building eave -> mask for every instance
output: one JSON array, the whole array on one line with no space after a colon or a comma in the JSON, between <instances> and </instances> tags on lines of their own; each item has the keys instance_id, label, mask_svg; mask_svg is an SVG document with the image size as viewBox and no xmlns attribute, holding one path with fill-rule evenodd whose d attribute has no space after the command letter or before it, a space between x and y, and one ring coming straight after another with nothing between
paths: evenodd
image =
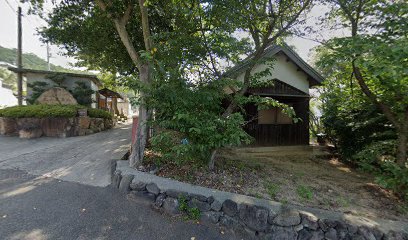
<instances>
[{"instance_id":1,"label":"building eave","mask_svg":"<svg viewBox=\"0 0 408 240\"><path fill-rule=\"evenodd\" d=\"M293 62L296 66L306 74L311 87L313 86L320 85L325 80L322 76L300 57L297 53L286 44L270 46L266 49L260 58L262 59L267 56L273 56L279 53L285 54L289 61ZM240 73L249 67L253 56L250 56L245 59L239 64L233 67L224 74L226 76L236 77Z\"/></svg>"}]
</instances>

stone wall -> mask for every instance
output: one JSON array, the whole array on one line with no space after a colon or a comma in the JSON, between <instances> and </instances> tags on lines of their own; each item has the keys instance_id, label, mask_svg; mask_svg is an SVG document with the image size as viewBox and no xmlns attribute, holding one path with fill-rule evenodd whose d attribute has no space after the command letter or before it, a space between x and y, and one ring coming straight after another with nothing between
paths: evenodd
<instances>
[{"instance_id":1,"label":"stone wall","mask_svg":"<svg viewBox=\"0 0 408 240\"><path fill-rule=\"evenodd\" d=\"M21 138L35 138L43 136L52 137L70 137L87 135L109 129L113 127L115 123L112 119L92 118L85 116L84 117L64 118L8 118L0 117L0 135L6 135L10 136L17 135Z\"/></svg>"},{"instance_id":2,"label":"stone wall","mask_svg":"<svg viewBox=\"0 0 408 240\"><path fill-rule=\"evenodd\" d=\"M373 227L368 224L353 224L337 217L329 218L324 218L308 211L298 210L290 206L282 205L278 208L274 206L257 205L256 202L245 202L239 201L242 195L228 193L229 198L225 199L216 189L207 191L197 185L198 191L190 191L194 186L167 179L156 176L152 178L143 173L123 167L126 161L113 162L112 177L112 186L130 197L138 198L150 202L153 208L171 215L181 214L179 207L181 199L187 200L188 206L198 208L201 213L200 222L204 224L213 224L232 231L246 239L300 239L304 240L311 239L359 239L364 240L393 239L408 240L408 236L398 224L393 225L395 229L385 232L377 227ZM123 166L117 168L117 164ZM179 189L171 189L172 186ZM215 195L209 195L212 191ZM164 186L161 189L158 185Z\"/></svg>"}]
</instances>

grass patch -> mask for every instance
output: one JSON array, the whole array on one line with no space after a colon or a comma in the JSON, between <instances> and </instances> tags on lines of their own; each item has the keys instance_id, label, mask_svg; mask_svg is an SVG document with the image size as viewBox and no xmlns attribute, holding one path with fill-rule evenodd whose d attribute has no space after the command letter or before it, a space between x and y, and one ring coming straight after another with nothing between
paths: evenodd
<instances>
[{"instance_id":1,"label":"grass patch","mask_svg":"<svg viewBox=\"0 0 408 240\"><path fill-rule=\"evenodd\" d=\"M266 182L264 185L264 186L266 189L268 194L271 198L275 198L277 194L277 193L279 190L280 189L278 185L270 182Z\"/></svg>"},{"instance_id":2,"label":"grass patch","mask_svg":"<svg viewBox=\"0 0 408 240\"><path fill-rule=\"evenodd\" d=\"M196 207L190 207L189 208L187 199L183 196L179 196L178 200L179 202L179 209L184 215L184 219L187 220L197 220L200 218L201 214L200 210Z\"/></svg>"},{"instance_id":3,"label":"grass patch","mask_svg":"<svg viewBox=\"0 0 408 240\"><path fill-rule=\"evenodd\" d=\"M49 118L64 117L68 118L72 117L76 117L78 109L82 109L86 108L88 111L88 116L92 118L102 118L109 119L113 117L111 113L100 109L95 109L89 108L79 105L54 105L38 104L34 104L36 105L16 106L0 109L0 117L17 118Z\"/></svg>"},{"instance_id":4,"label":"grass patch","mask_svg":"<svg viewBox=\"0 0 408 240\"><path fill-rule=\"evenodd\" d=\"M296 190L298 195L303 199L307 200L311 200L313 197L313 191L310 187L302 185L299 185Z\"/></svg>"}]
</instances>

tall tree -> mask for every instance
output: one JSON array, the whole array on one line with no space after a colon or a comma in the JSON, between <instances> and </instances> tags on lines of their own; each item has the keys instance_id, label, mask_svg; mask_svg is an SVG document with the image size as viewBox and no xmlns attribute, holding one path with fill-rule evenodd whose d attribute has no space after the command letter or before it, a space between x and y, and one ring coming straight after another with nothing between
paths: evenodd
<instances>
[{"instance_id":1,"label":"tall tree","mask_svg":"<svg viewBox=\"0 0 408 240\"><path fill-rule=\"evenodd\" d=\"M238 97L243 96L247 91L251 84L252 70L260 61L263 56L265 49L271 45L276 44L278 39L289 36L294 29L294 27L304 23L307 10L312 7L312 0L301 0L303 1L289 0L284 1L276 0L242 0L240 1L226 1L230 3L225 6L231 6L230 15L225 15L230 18L235 19L237 28L245 32L249 33L254 44L253 50L250 54L248 59L250 63L245 71L243 82L243 86L234 95ZM228 116L236 109L237 105L236 101L231 101L231 103L227 108L223 115Z\"/></svg>"},{"instance_id":2,"label":"tall tree","mask_svg":"<svg viewBox=\"0 0 408 240\"><path fill-rule=\"evenodd\" d=\"M110 0L84 1L71 0L58 3L47 19L50 27L42 30L44 38L67 49L69 54L77 56L83 65L119 73L128 76L138 88L141 96L138 134L136 143L133 147L130 162L133 167L140 164L143 158L147 129L146 123L149 117L149 110L144 102L146 91L152 84L153 76L167 78L173 75L183 75L186 81L200 81L208 83L223 78L224 67L223 62L237 62L243 53L251 55L251 65L247 72L243 86L235 96L243 96L250 83L251 70L260 59L266 47L275 43L278 38L288 35L293 27L302 23L307 9L311 7L312 0L258 0L254 1L246 0L187 1L173 0L158 1ZM249 32L255 47L253 51L248 50L245 39L241 41L234 36L238 32ZM233 100L231 105L222 116L225 120L237 107L237 102ZM132 77L136 73L138 77Z\"/></svg>"},{"instance_id":3,"label":"tall tree","mask_svg":"<svg viewBox=\"0 0 408 240\"><path fill-rule=\"evenodd\" d=\"M351 80L355 79L361 90L376 107L381 110L388 120L394 127L398 138L396 163L402 167L406 167L407 157L408 115L408 76L406 72L408 65L407 57L408 53L408 28L405 24L408 20L408 3L404 1L383 1L361 0L328 0L332 6L331 17L335 17L344 25L350 28L350 36L335 38L329 41L325 46L332 52L320 61L348 61L351 68Z\"/></svg>"}]
</instances>

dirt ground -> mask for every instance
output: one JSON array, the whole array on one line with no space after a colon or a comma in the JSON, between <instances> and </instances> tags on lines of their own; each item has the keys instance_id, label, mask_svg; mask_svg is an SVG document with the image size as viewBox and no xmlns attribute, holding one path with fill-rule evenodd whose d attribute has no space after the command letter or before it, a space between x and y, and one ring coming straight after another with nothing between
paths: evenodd
<instances>
[{"instance_id":1,"label":"dirt ground","mask_svg":"<svg viewBox=\"0 0 408 240\"><path fill-rule=\"evenodd\" d=\"M216 163L216 168L215 172L210 172L204 167L185 165L181 167L170 164L162 165L156 174L199 185L218 189L291 204L337 211L365 217L372 217L408 221L408 214L405 206L390 192L377 185L373 176L363 173L340 162L322 148L316 147L278 147L244 148L225 150L220 153Z\"/></svg>"}]
</instances>

